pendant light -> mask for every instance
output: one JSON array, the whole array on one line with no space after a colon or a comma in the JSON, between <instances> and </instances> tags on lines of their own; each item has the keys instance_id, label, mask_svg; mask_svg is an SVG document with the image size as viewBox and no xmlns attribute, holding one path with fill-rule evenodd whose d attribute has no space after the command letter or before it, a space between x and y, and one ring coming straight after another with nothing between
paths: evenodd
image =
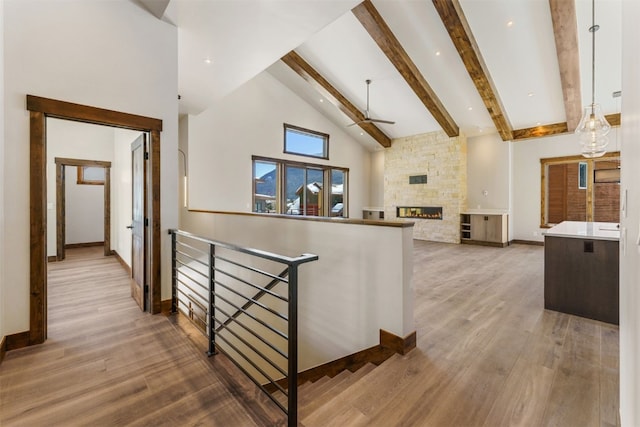
<instances>
[{"instance_id":1,"label":"pendant light","mask_svg":"<svg viewBox=\"0 0 640 427\"><path fill-rule=\"evenodd\" d=\"M591 104L586 106L581 119L575 131L578 137L583 157L591 158L600 157L606 153L606 147L608 143L607 135L611 129L611 125L607 121L602 112L601 106L595 102L595 34L600 26L595 24L595 0L592 0L592 25L589 29L592 35L592 83L591 87L592 93Z\"/></svg>"}]
</instances>

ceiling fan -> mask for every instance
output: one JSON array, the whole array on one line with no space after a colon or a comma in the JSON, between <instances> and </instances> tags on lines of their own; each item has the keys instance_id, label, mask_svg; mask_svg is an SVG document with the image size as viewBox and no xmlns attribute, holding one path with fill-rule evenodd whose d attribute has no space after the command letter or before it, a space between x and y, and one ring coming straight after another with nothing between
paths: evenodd
<instances>
[{"instance_id":1,"label":"ceiling fan","mask_svg":"<svg viewBox=\"0 0 640 427\"><path fill-rule=\"evenodd\" d=\"M365 116L363 120L352 123L346 126L351 126L360 124L365 123L378 123L391 124L395 124L395 121L384 120L371 118L369 115L369 87L372 81L369 79L365 80L367 87L367 98L366 109L364 112L364 116Z\"/></svg>"}]
</instances>

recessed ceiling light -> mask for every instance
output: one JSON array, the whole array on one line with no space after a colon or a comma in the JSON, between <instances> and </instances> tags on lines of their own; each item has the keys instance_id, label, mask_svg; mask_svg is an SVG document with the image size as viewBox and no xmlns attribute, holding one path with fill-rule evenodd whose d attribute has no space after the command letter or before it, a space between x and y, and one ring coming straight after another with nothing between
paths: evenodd
<instances>
[{"instance_id":1,"label":"recessed ceiling light","mask_svg":"<svg viewBox=\"0 0 640 427\"><path fill-rule=\"evenodd\" d=\"M471 111L473 109L470 105L467 109L469 110L467 111Z\"/></svg>"},{"instance_id":2,"label":"recessed ceiling light","mask_svg":"<svg viewBox=\"0 0 640 427\"><path fill-rule=\"evenodd\" d=\"M514 21L508 21L506 25L508 26L506 27L512 27L514 23L512 22Z\"/></svg>"},{"instance_id":3,"label":"recessed ceiling light","mask_svg":"<svg viewBox=\"0 0 640 427\"><path fill-rule=\"evenodd\" d=\"M435 54L436 56L440 56L441 54L441 52L440 51L436 51Z\"/></svg>"},{"instance_id":4,"label":"recessed ceiling light","mask_svg":"<svg viewBox=\"0 0 640 427\"><path fill-rule=\"evenodd\" d=\"M204 63L208 65L212 63L213 61L209 58L205 58L204 61Z\"/></svg>"},{"instance_id":5,"label":"recessed ceiling light","mask_svg":"<svg viewBox=\"0 0 640 427\"><path fill-rule=\"evenodd\" d=\"M322 99L321 99L318 101L322 103L325 101Z\"/></svg>"},{"instance_id":6,"label":"recessed ceiling light","mask_svg":"<svg viewBox=\"0 0 640 427\"><path fill-rule=\"evenodd\" d=\"M530 92L526 95L529 97L533 97L535 94L532 92Z\"/></svg>"},{"instance_id":7,"label":"recessed ceiling light","mask_svg":"<svg viewBox=\"0 0 640 427\"><path fill-rule=\"evenodd\" d=\"M360 135L362 136L365 134L362 132L360 132Z\"/></svg>"},{"instance_id":8,"label":"recessed ceiling light","mask_svg":"<svg viewBox=\"0 0 640 427\"><path fill-rule=\"evenodd\" d=\"M539 126L541 125L541 122L537 122L536 125Z\"/></svg>"}]
</instances>

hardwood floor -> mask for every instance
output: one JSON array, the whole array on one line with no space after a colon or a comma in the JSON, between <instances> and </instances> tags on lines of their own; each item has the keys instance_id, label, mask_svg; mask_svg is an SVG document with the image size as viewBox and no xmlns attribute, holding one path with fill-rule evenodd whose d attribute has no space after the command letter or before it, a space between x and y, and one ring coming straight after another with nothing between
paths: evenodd
<instances>
[{"instance_id":1,"label":"hardwood floor","mask_svg":"<svg viewBox=\"0 0 640 427\"><path fill-rule=\"evenodd\" d=\"M258 409L247 410L242 393L218 370L214 371L204 355L163 316L153 316L141 312L130 295L128 274L114 257L103 257L101 248L68 249L66 261L49 264L49 335L45 344L9 352L0 368L0 426L29 426L201 425L247 426L277 423Z\"/></svg>"},{"instance_id":2,"label":"hardwood floor","mask_svg":"<svg viewBox=\"0 0 640 427\"><path fill-rule=\"evenodd\" d=\"M454 245L416 241L414 256L415 315L418 339L417 348L406 356L396 356L371 372L361 381L349 386L302 419L304 426L501 426L505 425L582 427L616 425L618 406L618 326L543 310L543 247L515 245L503 249L465 245Z\"/></svg>"},{"instance_id":3,"label":"hardwood floor","mask_svg":"<svg viewBox=\"0 0 640 427\"><path fill-rule=\"evenodd\" d=\"M544 247L516 245L501 249L415 241L414 283L416 294L416 324L418 335L418 349L429 361L430 367L425 376L445 371L443 391L427 403L434 408L419 421L421 425L516 425L603 426L616 425L619 402L618 391L618 326L543 309L543 263Z\"/></svg>"},{"instance_id":4,"label":"hardwood floor","mask_svg":"<svg viewBox=\"0 0 640 427\"><path fill-rule=\"evenodd\" d=\"M398 355L354 381L343 381L334 395L301 387L301 423L306 426L491 426L510 425L535 426L617 426L619 375L617 326L543 309L543 247L520 245L498 248L414 241L414 277L417 348L404 357ZM130 297L127 278L115 259L96 256L84 267L75 267L72 256L66 262L50 264L50 316L49 339L44 345L9 352L0 369L0 425L226 425L273 425L283 422L272 414L264 414L250 386L236 384L234 377L218 375L201 353L163 317L141 314ZM224 367L224 358L212 362L215 368ZM232 390L231 399L221 390L226 386ZM327 400L314 402L312 397L321 395Z\"/></svg>"}]
</instances>

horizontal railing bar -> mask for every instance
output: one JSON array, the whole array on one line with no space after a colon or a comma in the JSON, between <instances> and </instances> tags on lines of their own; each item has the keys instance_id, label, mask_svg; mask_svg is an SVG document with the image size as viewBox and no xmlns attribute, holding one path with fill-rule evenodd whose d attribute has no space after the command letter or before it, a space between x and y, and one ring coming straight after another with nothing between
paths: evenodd
<instances>
[{"instance_id":1,"label":"horizontal railing bar","mask_svg":"<svg viewBox=\"0 0 640 427\"><path fill-rule=\"evenodd\" d=\"M182 285L188 289L199 295L201 295L196 291L198 290L193 289L190 285L178 278L175 279ZM198 285L201 287L206 291L208 292L208 289L205 287L201 285ZM197 284L199 283L195 282L193 282ZM206 296L205 299L207 299Z\"/></svg>"},{"instance_id":2,"label":"horizontal railing bar","mask_svg":"<svg viewBox=\"0 0 640 427\"><path fill-rule=\"evenodd\" d=\"M206 313L207 311L207 307L205 306L199 301L194 297L190 294L186 293L185 291L181 289L177 289L177 292L187 298L189 301L194 303ZM199 295L197 295L201 297L203 296ZM205 299L206 301L206 298L202 298Z\"/></svg>"},{"instance_id":3,"label":"horizontal railing bar","mask_svg":"<svg viewBox=\"0 0 640 427\"><path fill-rule=\"evenodd\" d=\"M264 377L271 383L278 388L284 393L286 393L282 387L268 374L246 355L242 352L234 345L227 339L223 336L216 336L222 340L230 347L239 355L243 358L252 366Z\"/></svg>"},{"instance_id":4,"label":"horizontal railing bar","mask_svg":"<svg viewBox=\"0 0 640 427\"><path fill-rule=\"evenodd\" d=\"M221 348L217 349L222 353L239 369L258 387L266 394L268 398L272 400L285 414L289 414L287 408L282 404L257 380L237 361L226 351ZM279 387L283 394L288 395L287 391Z\"/></svg>"},{"instance_id":5,"label":"horizontal railing bar","mask_svg":"<svg viewBox=\"0 0 640 427\"><path fill-rule=\"evenodd\" d=\"M205 273L200 271L185 263L178 259L176 259L176 262L188 269L197 273L204 277L204 278L208 280L208 275ZM184 274L180 269L177 269L179 273L183 273ZM195 281L197 280L193 279L191 279Z\"/></svg>"},{"instance_id":6,"label":"horizontal railing bar","mask_svg":"<svg viewBox=\"0 0 640 427\"><path fill-rule=\"evenodd\" d=\"M191 294L186 294L187 299L195 304L205 312L207 311L207 308L202 301L200 301L197 299ZM205 300L207 299L205 298L204 298ZM197 295L200 296L202 295Z\"/></svg>"},{"instance_id":7,"label":"horizontal railing bar","mask_svg":"<svg viewBox=\"0 0 640 427\"><path fill-rule=\"evenodd\" d=\"M237 334L231 329L225 326L225 330L230 333L256 354L259 356L270 365L281 373L282 375L287 376L287 372L279 366L271 359L264 354L254 346L243 338ZM213 316L212 317L213 321L221 324L223 323ZM220 337L220 332L216 332L216 336Z\"/></svg>"},{"instance_id":8,"label":"horizontal railing bar","mask_svg":"<svg viewBox=\"0 0 640 427\"><path fill-rule=\"evenodd\" d=\"M207 327L206 326L207 317L203 318L198 315L195 312L191 313L187 312L182 314L189 318L189 320L192 320L195 325L201 330L204 332L204 331L203 327ZM184 307L183 311L184 310L188 310L188 306L182 302L182 307ZM195 322L195 321L196 320L197 320L203 323L199 325ZM207 314L206 312L205 315Z\"/></svg>"},{"instance_id":9,"label":"horizontal railing bar","mask_svg":"<svg viewBox=\"0 0 640 427\"><path fill-rule=\"evenodd\" d=\"M256 317L247 311L239 307L222 296L217 294L215 294L217 298L219 298L234 308L242 312L246 315L281 337L287 341L288 339L287 335L277 329L272 327L262 320Z\"/></svg>"},{"instance_id":10,"label":"horizontal railing bar","mask_svg":"<svg viewBox=\"0 0 640 427\"><path fill-rule=\"evenodd\" d=\"M206 338L207 336L206 331L205 331L198 327L194 320L189 317L188 313L187 313L182 309L178 306L177 308L178 312L182 314L184 316L192 323L193 323L197 330L198 329Z\"/></svg>"},{"instance_id":11,"label":"horizontal railing bar","mask_svg":"<svg viewBox=\"0 0 640 427\"><path fill-rule=\"evenodd\" d=\"M279 284L278 280L273 280L265 286L265 289L271 289ZM224 323L224 325L230 323L232 318L236 318L242 312L236 311L233 315L228 318ZM252 297L252 300L257 300L261 298L264 294L264 292L260 291ZM282 277L289 274L289 268L287 266L278 276ZM252 301L248 301L241 307L244 309L248 309L252 305ZM221 327L217 328L220 329Z\"/></svg>"},{"instance_id":12,"label":"horizontal railing bar","mask_svg":"<svg viewBox=\"0 0 640 427\"><path fill-rule=\"evenodd\" d=\"M244 299L248 301L252 301L254 305L259 307L288 322L288 318L275 310L265 305L258 301L248 297L236 291L230 287L223 283L216 280L215 279L214 283L222 287ZM217 296L220 294L216 293L214 294Z\"/></svg>"},{"instance_id":13,"label":"horizontal railing bar","mask_svg":"<svg viewBox=\"0 0 640 427\"><path fill-rule=\"evenodd\" d=\"M261 270L257 268L245 265L242 264L222 256L216 254L215 258L229 263L245 269L250 270L254 272L265 276L270 277L284 283L288 283L288 279L283 278L285 277L275 275L271 273Z\"/></svg>"},{"instance_id":14,"label":"horizontal railing bar","mask_svg":"<svg viewBox=\"0 0 640 427\"><path fill-rule=\"evenodd\" d=\"M297 257L288 257L257 249L251 248L246 248L227 243L204 238L198 236L181 230L171 229L169 233L190 238L199 241L232 250L238 252L248 254L265 259L290 265L298 265L317 260L319 256L311 254L303 254Z\"/></svg>"},{"instance_id":15,"label":"horizontal railing bar","mask_svg":"<svg viewBox=\"0 0 640 427\"><path fill-rule=\"evenodd\" d=\"M235 318L233 318L226 312L218 306L214 306L216 310L222 312L227 318L232 319L231 322L234 322L268 346L273 350L280 354L284 359L288 359L287 355L273 344L262 337L256 332ZM216 318L216 321L222 325L215 330L216 334L223 329L224 329L230 324L226 322L222 322Z\"/></svg>"},{"instance_id":16,"label":"horizontal railing bar","mask_svg":"<svg viewBox=\"0 0 640 427\"><path fill-rule=\"evenodd\" d=\"M281 300L281 301L288 302L287 298L280 295L279 294L268 289L252 283L245 280L216 267L215 271L225 275L233 279L252 287L257 290L263 292ZM288 282L283 282L286 283Z\"/></svg>"},{"instance_id":17,"label":"horizontal railing bar","mask_svg":"<svg viewBox=\"0 0 640 427\"><path fill-rule=\"evenodd\" d=\"M178 240L176 242L183 247L193 250L202 254L203 256L208 257L209 255L208 251L192 246L182 241Z\"/></svg>"},{"instance_id":18,"label":"horizontal railing bar","mask_svg":"<svg viewBox=\"0 0 640 427\"><path fill-rule=\"evenodd\" d=\"M200 260L199 258L188 253L184 251L179 251L181 250L176 249L176 254L187 258L191 260L195 261L203 265L204 266L208 266L208 264L204 261ZM199 256L203 256L205 255L201 255Z\"/></svg>"},{"instance_id":19,"label":"horizontal railing bar","mask_svg":"<svg viewBox=\"0 0 640 427\"><path fill-rule=\"evenodd\" d=\"M192 258L185 254L181 253L177 253L176 260L176 261L185 266L187 266L193 270L197 271L201 271L196 268L197 267L208 268L208 264L196 258ZM194 263L197 263L198 265L194 267L190 265L190 264ZM180 255L180 257L177 256ZM185 259L182 258L187 258Z\"/></svg>"}]
</instances>

